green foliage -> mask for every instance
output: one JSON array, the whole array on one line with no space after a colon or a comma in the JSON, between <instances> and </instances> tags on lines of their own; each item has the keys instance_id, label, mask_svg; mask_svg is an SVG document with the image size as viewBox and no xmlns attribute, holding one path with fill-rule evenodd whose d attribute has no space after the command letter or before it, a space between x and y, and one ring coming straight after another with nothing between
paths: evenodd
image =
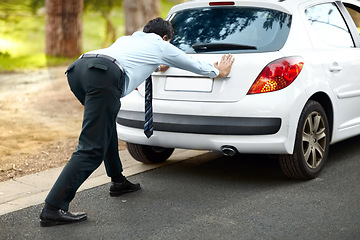
<instances>
[{"instance_id":1,"label":"green foliage","mask_svg":"<svg viewBox=\"0 0 360 240\"><path fill-rule=\"evenodd\" d=\"M8 17L12 17L14 15L24 14L28 14L31 13L30 0L0 0L0 18L3 19Z\"/></svg>"},{"instance_id":2,"label":"green foliage","mask_svg":"<svg viewBox=\"0 0 360 240\"><path fill-rule=\"evenodd\" d=\"M120 9L122 5L122 1L116 0L84 0L84 6L85 10L96 11L102 11L110 13L114 8L115 7L119 7Z\"/></svg>"},{"instance_id":3,"label":"green foliage","mask_svg":"<svg viewBox=\"0 0 360 240\"><path fill-rule=\"evenodd\" d=\"M37 14L35 13L41 8L45 7L45 0L30 0L29 6L31 9L33 14Z\"/></svg>"},{"instance_id":4,"label":"green foliage","mask_svg":"<svg viewBox=\"0 0 360 240\"><path fill-rule=\"evenodd\" d=\"M11 55L7 52L1 52L0 50L0 57L7 58L11 57L9 56Z\"/></svg>"}]
</instances>

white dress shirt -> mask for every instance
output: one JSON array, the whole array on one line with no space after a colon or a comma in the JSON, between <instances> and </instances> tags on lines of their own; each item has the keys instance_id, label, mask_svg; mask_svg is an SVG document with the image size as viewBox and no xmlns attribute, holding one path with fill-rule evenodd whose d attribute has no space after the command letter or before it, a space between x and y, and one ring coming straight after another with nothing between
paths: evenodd
<instances>
[{"instance_id":1,"label":"white dress shirt","mask_svg":"<svg viewBox=\"0 0 360 240\"><path fill-rule=\"evenodd\" d=\"M186 70L213 78L219 75L219 71L213 65L207 62L197 60L189 56L179 49L168 42L163 40L159 35L152 33L146 33L139 31L130 36L124 36L117 39L112 45L107 48L97 50L89 52L91 54L104 54L115 58L123 68L125 73L125 84L122 96L125 96L134 90L161 64Z\"/></svg>"}]
</instances>

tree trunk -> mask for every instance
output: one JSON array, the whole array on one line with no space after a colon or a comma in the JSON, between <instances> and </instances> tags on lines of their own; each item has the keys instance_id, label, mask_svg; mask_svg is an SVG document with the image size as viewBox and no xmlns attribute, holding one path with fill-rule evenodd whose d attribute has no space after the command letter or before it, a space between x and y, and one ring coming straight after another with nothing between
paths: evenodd
<instances>
[{"instance_id":1,"label":"tree trunk","mask_svg":"<svg viewBox=\"0 0 360 240\"><path fill-rule=\"evenodd\" d=\"M126 35L130 35L134 32L138 30L142 30L143 26L150 20L159 16L160 10L160 4L159 0L123 0L123 7L125 14L125 19Z\"/></svg>"},{"instance_id":2,"label":"tree trunk","mask_svg":"<svg viewBox=\"0 0 360 240\"><path fill-rule=\"evenodd\" d=\"M82 22L83 0L46 0L46 25L45 29L46 35L46 47L45 51L46 55L50 56L63 57L67 57L71 58L80 55L82 50Z\"/></svg>"},{"instance_id":3,"label":"tree trunk","mask_svg":"<svg viewBox=\"0 0 360 240\"><path fill-rule=\"evenodd\" d=\"M103 43L102 48L108 47L110 43L111 45L116 39L116 29L112 22L110 18L110 13L108 12L102 11L101 13L104 18L106 22L106 28L105 39Z\"/></svg>"}]
</instances>

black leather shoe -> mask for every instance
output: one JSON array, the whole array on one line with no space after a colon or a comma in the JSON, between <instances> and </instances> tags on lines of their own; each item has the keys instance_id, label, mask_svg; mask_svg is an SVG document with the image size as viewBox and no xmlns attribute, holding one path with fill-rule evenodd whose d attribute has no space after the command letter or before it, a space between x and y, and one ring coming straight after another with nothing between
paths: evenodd
<instances>
[{"instance_id":1,"label":"black leather shoe","mask_svg":"<svg viewBox=\"0 0 360 240\"><path fill-rule=\"evenodd\" d=\"M58 210L53 210L43 209L40 215L40 223L42 227L48 227L58 225L69 224L78 222L83 221L87 219L87 217L86 213L80 212L82 213L71 213L60 209Z\"/></svg>"},{"instance_id":2,"label":"black leather shoe","mask_svg":"<svg viewBox=\"0 0 360 240\"><path fill-rule=\"evenodd\" d=\"M125 193L128 193L140 190L141 189L140 184L134 184L125 179L123 183L112 182L112 184L110 187L110 196L117 197L115 196L119 196Z\"/></svg>"}]
</instances>

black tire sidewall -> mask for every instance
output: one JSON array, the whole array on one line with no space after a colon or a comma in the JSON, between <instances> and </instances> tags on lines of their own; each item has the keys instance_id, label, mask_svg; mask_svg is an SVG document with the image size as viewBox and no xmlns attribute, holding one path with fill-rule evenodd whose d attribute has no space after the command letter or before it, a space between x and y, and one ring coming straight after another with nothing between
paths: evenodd
<instances>
[{"instance_id":1,"label":"black tire sidewall","mask_svg":"<svg viewBox=\"0 0 360 240\"><path fill-rule=\"evenodd\" d=\"M144 145L130 143L126 143L128 151L133 158L138 161L144 163L160 163L165 161L171 156L174 151L174 148L167 148L155 147ZM153 150L155 149L159 149L157 151Z\"/></svg>"}]
</instances>

